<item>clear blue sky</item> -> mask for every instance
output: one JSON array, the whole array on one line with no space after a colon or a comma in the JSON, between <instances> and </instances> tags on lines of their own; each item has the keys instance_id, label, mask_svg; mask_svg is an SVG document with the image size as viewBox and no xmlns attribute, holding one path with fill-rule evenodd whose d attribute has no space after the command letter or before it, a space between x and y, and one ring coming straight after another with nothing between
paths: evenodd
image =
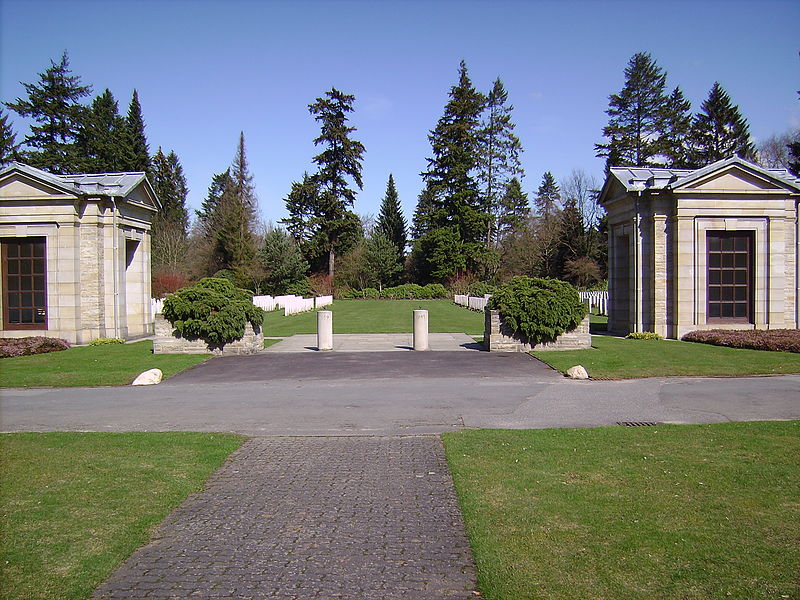
<instances>
[{"instance_id":1,"label":"clear blue sky","mask_svg":"<svg viewBox=\"0 0 800 600\"><path fill-rule=\"evenodd\" d=\"M426 135L440 116L463 57L475 85L485 92L499 75L515 107L514 118L524 148L525 190L534 193L547 169L560 179L578 167L600 178L604 162L594 157L594 143L599 141L609 97L623 85L623 70L632 54L647 50L668 73L668 87L681 86L696 111L717 79L748 119L755 141L800 126L799 1L572 2L470 1L259 1L197 2L186 0L132 1L71 1L0 0L0 100L10 101L24 93L19 81L30 82L66 49L74 72L99 93L109 87L125 112L133 89L139 90L151 152L160 147L176 151L188 176L190 208L198 208L213 175L231 163L240 129L244 132L263 219L275 221L285 216L283 198L304 170L310 170L318 128L306 106L333 86L357 97L351 124L359 129L354 136L365 144L364 186L355 203L356 213L377 213L389 173L394 174L404 210L410 221L430 148ZM18 140L28 131L22 122L14 120Z\"/></svg>"}]
</instances>

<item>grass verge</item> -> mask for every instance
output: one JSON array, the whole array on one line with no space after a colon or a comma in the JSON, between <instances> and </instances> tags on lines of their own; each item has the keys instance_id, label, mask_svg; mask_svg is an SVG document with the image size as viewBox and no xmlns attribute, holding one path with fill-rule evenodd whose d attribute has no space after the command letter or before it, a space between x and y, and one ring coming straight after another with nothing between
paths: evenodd
<instances>
[{"instance_id":1,"label":"grass verge","mask_svg":"<svg viewBox=\"0 0 800 600\"><path fill-rule=\"evenodd\" d=\"M669 376L721 376L800 373L800 354L728 348L695 343L670 340L632 340L607 336L592 336L592 349L580 350L533 352L534 356L562 372L575 365L583 365L591 377L612 379Z\"/></svg>"},{"instance_id":2,"label":"grass verge","mask_svg":"<svg viewBox=\"0 0 800 600\"><path fill-rule=\"evenodd\" d=\"M3 531L0 553L1 586L0 597L4 600L68 600L85 598L137 547L148 541L153 528L190 493L200 489L207 478L244 439L240 436L221 434L157 433L107 434L103 433L27 433L0 435L3 457L3 476L0 485L0 507Z\"/></svg>"},{"instance_id":3,"label":"grass verge","mask_svg":"<svg viewBox=\"0 0 800 600\"><path fill-rule=\"evenodd\" d=\"M336 300L328 309L332 310L334 333L344 334L355 333L400 333L411 332L413 327L413 309L425 309L429 311L429 332L434 333L461 332L471 335L482 335L484 327L484 314L455 305L451 300ZM310 312L284 317L282 311L266 312L263 328L265 336L288 336L296 334L316 334L316 312Z\"/></svg>"},{"instance_id":4,"label":"grass verge","mask_svg":"<svg viewBox=\"0 0 800 600\"><path fill-rule=\"evenodd\" d=\"M37 355L0 359L0 387L39 387L112 386L128 384L143 371L153 368L161 369L165 378L210 358L211 354L193 355L163 354L153 355L151 340L127 344L74 347L64 351Z\"/></svg>"},{"instance_id":5,"label":"grass verge","mask_svg":"<svg viewBox=\"0 0 800 600\"><path fill-rule=\"evenodd\" d=\"M800 527L800 472L796 466L800 450L800 421L681 426L515 431L478 430L445 434L445 447L478 569L479 586L486 600L560 599L785 598L800 598L798 531Z\"/></svg>"}]
</instances>

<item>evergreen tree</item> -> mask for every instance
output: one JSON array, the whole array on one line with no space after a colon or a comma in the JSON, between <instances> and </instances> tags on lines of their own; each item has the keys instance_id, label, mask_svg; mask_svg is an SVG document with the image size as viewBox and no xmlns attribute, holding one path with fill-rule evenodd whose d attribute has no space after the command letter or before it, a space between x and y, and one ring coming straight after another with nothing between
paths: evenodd
<instances>
[{"instance_id":1,"label":"evergreen tree","mask_svg":"<svg viewBox=\"0 0 800 600\"><path fill-rule=\"evenodd\" d=\"M483 186L483 198L484 210L491 215L486 243L490 243L498 232L496 223L502 211L499 202L512 177L520 177L524 174L520 159L522 148L519 138L513 132L515 125L510 118L514 105L507 105L508 95L499 77L487 97L484 120L480 134L480 167L479 178Z\"/></svg>"},{"instance_id":2,"label":"evergreen tree","mask_svg":"<svg viewBox=\"0 0 800 600\"><path fill-rule=\"evenodd\" d=\"M263 283L265 291L270 294L279 295L290 293L295 287L304 282L309 266L292 236L280 229L275 228L267 232L262 246L258 251L258 258L267 273Z\"/></svg>"},{"instance_id":3,"label":"evergreen tree","mask_svg":"<svg viewBox=\"0 0 800 600\"><path fill-rule=\"evenodd\" d=\"M789 159L788 170L797 177L800 177L800 138L786 146L789 154ZM800 91L798 91L798 95L800 95Z\"/></svg>"},{"instance_id":4,"label":"evergreen tree","mask_svg":"<svg viewBox=\"0 0 800 600\"><path fill-rule=\"evenodd\" d=\"M606 171L611 166L652 166L656 164L653 160L661 151L663 133L665 129L665 117L669 100L665 94L666 75L648 53L637 53L630 60L625 70L625 84L619 94L612 94L609 98L609 107L606 111L610 121L601 131L607 142L595 145L597 157L606 157Z\"/></svg>"},{"instance_id":5,"label":"evergreen tree","mask_svg":"<svg viewBox=\"0 0 800 600\"><path fill-rule=\"evenodd\" d=\"M153 220L152 227L152 259L154 267L167 267L171 273L179 272L188 250L187 241L189 220L186 205L188 191L182 167L178 158L173 151L165 156L160 146L152 162L152 170L148 176L161 204L161 209Z\"/></svg>"},{"instance_id":6,"label":"evergreen tree","mask_svg":"<svg viewBox=\"0 0 800 600\"><path fill-rule=\"evenodd\" d=\"M80 77L72 75L69 65L68 55L65 51L58 65L51 60L51 66L43 73L39 73L39 83L23 83L28 99L17 98L15 102L5 103L7 107L23 117L29 117L36 123L30 126L31 133L22 141L26 148L22 155L23 160L35 167L56 173L68 173L80 170L81 163L75 141L83 123L86 108L78 101L91 93L91 88L81 84Z\"/></svg>"},{"instance_id":7,"label":"evergreen tree","mask_svg":"<svg viewBox=\"0 0 800 600\"><path fill-rule=\"evenodd\" d=\"M82 126L77 136L77 148L82 162L81 169L86 172L103 173L125 171L127 166L127 148L125 144L125 120L119 115L117 102L110 90L106 89L103 94L96 97L86 115Z\"/></svg>"},{"instance_id":8,"label":"evergreen tree","mask_svg":"<svg viewBox=\"0 0 800 600\"><path fill-rule=\"evenodd\" d=\"M482 257L489 228L490 216L480 195L476 174L479 165L480 147L480 116L486 101L486 97L475 89L468 75L465 62L461 61L459 69L459 82L451 88L449 100L435 128L429 136L433 155L428 161L428 170L422 174L426 189L425 196L420 197L428 206L418 207L415 216L415 232L426 231L423 237L427 237L421 245L418 254L423 263L422 273L440 280L464 270L477 268Z\"/></svg>"},{"instance_id":9,"label":"evergreen tree","mask_svg":"<svg viewBox=\"0 0 800 600\"><path fill-rule=\"evenodd\" d=\"M350 179L359 189L363 188L361 173L363 156L365 149L362 143L351 138L351 134L357 129L349 127L347 114L353 111L354 96L342 93L334 87L308 106L309 111L320 124L321 130L320 134L314 141L315 146L323 145L324 149L312 159L318 167L318 173L314 176L318 191L317 202L314 212L319 236L328 254L328 275L333 278L335 266L335 256L340 238L346 235L352 227L352 217L347 214L355 199L355 192L350 186Z\"/></svg>"},{"instance_id":10,"label":"evergreen tree","mask_svg":"<svg viewBox=\"0 0 800 600\"><path fill-rule=\"evenodd\" d=\"M527 194L522 190L520 180L514 176L506 185L504 193L499 202L499 206L497 227L498 239L502 240L515 230L519 228L526 222L530 215L530 207Z\"/></svg>"},{"instance_id":11,"label":"evergreen tree","mask_svg":"<svg viewBox=\"0 0 800 600\"><path fill-rule=\"evenodd\" d=\"M285 224L288 232L298 244L308 241L313 235L313 226L314 212L318 203L318 194L316 180L305 172L301 181L292 183L290 192L285 200L286 207L289 217L279 222Z\"/></svg>"},{"instance_id":12,"label":"evergreen tree","mask_svg":"<svg viewBox=\"0 0 800 600\"><path fill-rule=\"evenodd\" d=\"M230 183L230 168L225 171L212 176L212 181L208 189L206 197L201 205L201 209L195 211L198 227L200 231L204 236L208 237L212 236L215 225L214 221L217 214L217 208L223 192Z\"/></svg>"},{"instance_id":13,"label":"evergreen tree","mask_svg":"<svg viewBox=\"0 0 800 600\"><path fill-rule=\"evenodd\" d=\"M126 121L126 127L125 142L127 150L127 155L125 171L142 172L146 172L150 170L150 161L149 148L145 133L145 126L143 118L137 90L134 89L128 111Z\"/></svg>"},{"instance_id":14,"label":"evergreen tree","mask_svg":"<svg viewBox=\"0 0 800 600\"><path fill-rule=\"evenodd\" d=\"M3 112L2 108L0 108L0 166L5 165L17 159L17 153L18 145L16 142L16 137L8 120L8 115Z\"/></svg>"},{"instance_id":15,"label":"evergreen tree","mask_svg":"<svg viewBox=\"0 0 800 600\"><path fill-rule=\"evenodd\" d=\"M572 198L565 201L564 208L561 212L558 227L557 271L559 278L564 278L566 265L569 262L586 255L585 238L585 230L583 224L583 219L576 201Z\"/></svg>"},{"instance_id":16,"label":"evergreen tree","mask_svg":"<svg viewBox=\"0 0 800 600\"><path fill-rule=\"evenodd\" d=\"M392 174L390 174L387 184L386 192L381 204L380 210L376 225L376 230L392 242L398 251L399 261L401 262L404 255L407 242L407 227L405 218L402 213L394 180Z\"/></svg>"},{"instance_id":17,"label":"evergreen tree","mask_svg":"<svg viewBox=\"0 0 800 600\"><path fill-rule=\"evenodd\" d=\"M558 212L561 198L560 189L552 173L548 171L544 173L541 184L539 186L535 200L535 205L539 216L545 218L551 217Z\"/></svg>"},{"instance_id":18,"label":"evergreen tree","mask_svg":"<svg viewBox=\"0 0 800 600\"><path fill-rule=\"evenodd\" d=\"M433 210L433 200L434 194L430 185L426 185L421 191L418 197L417 205L412 220L411 235L413 239L419 239L428 232L431 219L431 214Z\"/></svg>"},{"instance_id":19,"label":"evergreen tree","mask_svg":"<svg viewBox=\"0 0 800 600\"><path fill-rule=\"evenodd\" d=\"M729 96L718 82L715 82L707 98L701 106L701 112L695 115L692 125L693 155L693 167L698 168L735 155L750 160L755 159L755 147L751 141L747 122L741 115L737 106L733 104Z\"/></svg>"},{"instance_id":20,"label":"evergreen tree","mask_svg":"<svg viewBox=\"0 0 800 600\"><path fill-rule=\"evenodd\" d=\"M691 145L691 126L692 122L691 103L686 100L680 87L676 87L664 105L663 126L660 153L665 159L665 166L669 168L688 168L691 163L690 159Z\"/></svg>"},{"instance_id":21,"label":"evergreen tree","mask_svg":"<svg viewBox=\"0 0 800 600\"><path fill-rule=\"evenodd\" d=\"M153 158L151 172L148 176L161 203L161 209L154 223L167 224L174 227L184 238L188 232L189 219L186 204L188 190L182 166L176 154L172 150L166 156L160 147Z\"/></svg>"},{"instance_id":22,"label":"evergreen tree","mask_svg":"<svg viewBox=\"0 0 800 600\"><path fill-rule=\"evenodd\" d=\"M214 220L217 227L215 233L216 249L215 253L219 260L220 267L241 274L249 269L256 253L254 232L257 208L254 188L246 157L244 136L242 131L233 163L230 169L230 175L216 208L218 214Z\"/></svg>"},{"instance_id":23,"label":"evergreen tree","mask_svg":"<svg viewBox=\"0 0 800 600\"><path fill-rule=\"evenodd\" d=\"M379 232L366 241L364 252L364 265L368 275L377 285L381 291L385 285L392 285L397 282L403 268L401 255L393 241L388 238L384 233Z\"/></svg>"}]
</instances>

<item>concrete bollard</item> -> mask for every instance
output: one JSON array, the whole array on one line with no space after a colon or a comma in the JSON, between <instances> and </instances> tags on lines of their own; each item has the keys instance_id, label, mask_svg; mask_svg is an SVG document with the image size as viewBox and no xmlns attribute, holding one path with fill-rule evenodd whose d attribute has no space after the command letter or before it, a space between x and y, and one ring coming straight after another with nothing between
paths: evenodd
<instances>
[{"instance_id":1,"label":"concrete bollard","mask_svg":"<svg viewBox=\"0 0 800 600\"><path fill-rule=\"evenodd\" d=\"M333 350L332 311L321 310L317 312L317 346L318 350L323 351Z\"/></svg>"},{"instance_id":2,"label":"concrete bollard","mask_svg":"<svg viewBox=\"0 0 800 600\"><path fill-rule=\"evenodd\" d=\"M428 329L428 310L413 310L413 349L416 351L422 351L429 350Z\"/></svg>"}]
</instances>

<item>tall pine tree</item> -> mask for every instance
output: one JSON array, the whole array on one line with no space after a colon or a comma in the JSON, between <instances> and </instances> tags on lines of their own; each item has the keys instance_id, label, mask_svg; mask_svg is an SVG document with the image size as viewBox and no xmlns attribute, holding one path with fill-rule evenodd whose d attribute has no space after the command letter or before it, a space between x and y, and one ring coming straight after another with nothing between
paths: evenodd
<instances>
[{"instance_id":1,"label":"tall pine tree","mask_svg":"<svg viewBox=\"0 0 800 600\"><path fill-rule=\"evenodd\" d=\"M320 134L314 141L315 146L323 146L323 150L312 159L319 169L314 177L317 185L317 205L314 211L318 238L328 255L328 275L334 277L335 257L340 240L352 232L354 222L352 213L348 209L353 205L356 193L350 186L355 183L359 190L363 188L361 173L363 156L365 152L364 144L350 137L356 129L348 125L348 113L352 112L355 97L332 88L308 107L309 111L320 124Z\"/></svg>"},{"instance_id":2,"label":"tall pine tree","mask_svg":"<svg viewBox=\"0 0 800 600\"><path fill-rule=\"evenodd\" d=\"M538 216L544 218L548 218L552 217L558 213L561 199L561 194L560 189L552 173L548 171L544 173L541 184L539 186L535 200L535 204Z\"/></svg>"},{"instance_id":3,"label":"tall pine tree","mask_svg":"<svg viewBox=\"0 0 800 600\"><path fill-rule=\"evenodd\" d=\"M396 248L401 262L404 255L407 242L407 226L405 218L402 213L393 175L390 173L387 185L386 192L382 201L380 210L376 225L376 231L384 235Z\"/></svg>"},{"instance_id":4,"label":"tall pine tree","mask_svg":"<svg viewBox=\"0 0 800 600\"><path fill-rule=\"evenodd\" d=\"M51 66L41 73L37 83L23 83L27 96L27 101L17 97L16 102L6 103L7 107L21 116L30 118L35 122L30 127L31 133L24 138L23 142L25 149L22 153L22 159L33 166L52 172L61 174L79 171L82 163L75 141L82 126L86 111L80 100L91 93L91 87L82 85L80 77L73 75L69 67L68 55L65 51L59 63L51 62Z\"/></svg>"},{"instance_id":5,"label":"tall pine tree","mask_svg":"<svg viewBox=\"0 0 800 600\"><path fill-rule=\"evenodd\" d=\"M518 229L526 222L530 215L530 207L527 194L523 192L520 181L517 177L513 177L507 184L504 192L499 202L498 218L497 223L497 237L500 242L514 231Z\"/></svg>"},{"instance_id":6,"label":"tall pine tree","mask_svg":"<svg viewBox=\"0 0 800 600\"><path fill-rule=\"evenodd\" d=\"M707 98L701 106L701 112L695 115L692 125L693 152L692 157L693 167L698 168L732 156L739 156L748 160L755 160L755 148L750 137L748 123L740 113L738 106L734 105L729 96L718 82L714 82Z\"/></svg>"},{"instance_id":7,"label":"tall pine tree","mask_svg":"<svg viewBox=\"0 0 800 600\"><path fill-rule=\"evenodd\" d=\"M94 99L90 108L86 113L83 124L77 136L77 145L82 162L81 169L86 172L103 173L125 171L127 166L126 126L125 121L119 114L118 105L111 91L107 89Z\"/></svg>"},{"instance_id":8,"label":"tall pine tree","mask_svg":"<svg viewBox=\"0 0 800 600\"><path fill-rule=\"evenodd\" d=\"M482 184L484 210L491 215L487 237L487 243L491 243L498 233L497 221L502 211L499 202L512 178L522 177L524 173L520 159L522 148L519 138L514 134L515 125L511 120L513 105L507 104L508 94L498 77L487 97L484 117L480 134L480 165L479 178Z\"/></svg>"},{"instance_id":9,"label":"tall pine tree","mask_svg":"<svg viewBox=\"0 0 800 600\"><path fill-rule=\"evenodd\" d=\"M608 123L601 132L607 141L595 145L597 157L606 157L606 171L611 166L651 166L658 164L653 159L660 153L662 143L661 139L665 128L665 117L669 100L665 93L666 75L649 54L639 52L631 58L625 70L625 84L619 94L612 94L609 98L609 106L605 113L610 117Z\"/></svg>"},{"instance_id":10,"label":"tall pine tree","mask_svg":"<svg viewBox=\"0 0 800 600\"><path fill-rule=\"evenodd\" d=\"M125 170L128 171L138 172L142 171L146 172L150 170L150 161L149 148L145 133L145 125L137 90L134 89L126 118L125 141L127 149L127 156Z\"/></svg>"},{"instance_id":11,"label":"tall pine tree","mask_svg":"<svg viewBox=\"0 0 800 600\"><path fill-rule=\"evenodd\" d=\"M256 224L257 204L253 182L247 161L244 135L241 131L239 141L233 163L230 169L230 175L217 206L218 215L216 219L217 228L215 232L216 254L219 260L220 268L230 270L239 275L244 275L251 265L255 256L256 250L254 233Z\"/></svg>"},{"instance_id":12,"label":"tall pine tree","mask_svg":"<svg viewBox=\"0 0 800 600\"><path fill-rule=\"evenodd\" d=\"M669 168L688 168L691 163L690 155L691 151L691 126L692 122L691 103L686 100L680 87L675 87L664 106L663 131L660 140L660 153L665 159L665 166Z\"/></svg>"},{"instance_id":13,"label":"tall pine tree","mask_svg":"<svg viewBox=\"0 0 800 600\"><path fill-rule=\"evenodd\" d=\"M428 169L422 174L425 185L425 196L421 195L415 218L414 228L416 233L425 232L416 242L415 251L419 259L421 277L441 280L465 270L478 270L486 257L486 242L491 216L482 200L477 179L480 151L480 117L486 102L486 97L475 89L468 75L466 63L461 60L458 83L451 88L449 100L435 128L429 135L433 156L428 159Z\"/></svg>"},{"instance_id":14,"label":"tall pine tree","mask_svg":"<svg viewBox=\"0 0 800 600\"><path fill-rule=\"evenodd\" d=\"M8 115L3 112L2 108L0 108L0 167L17 159L17 153L18 145L16 142L16 137L11 125L8 121Z\"/></svg>"},{"instance_id":15,"label":"tall pine tree","mask_svg":"<svg viewBox=\"0 0 800 600\"><path fill-rule=\"evenodd\" d=\"M188 190L180 161L173 151L165 155L160 147L152 161L152 170L148 176L161 203L161 209L154 219L152 226L152 259L155 269L167 267L170 272L179 272L187 251L188 215L186 204Z\"/></svg>"}]
</instances>

